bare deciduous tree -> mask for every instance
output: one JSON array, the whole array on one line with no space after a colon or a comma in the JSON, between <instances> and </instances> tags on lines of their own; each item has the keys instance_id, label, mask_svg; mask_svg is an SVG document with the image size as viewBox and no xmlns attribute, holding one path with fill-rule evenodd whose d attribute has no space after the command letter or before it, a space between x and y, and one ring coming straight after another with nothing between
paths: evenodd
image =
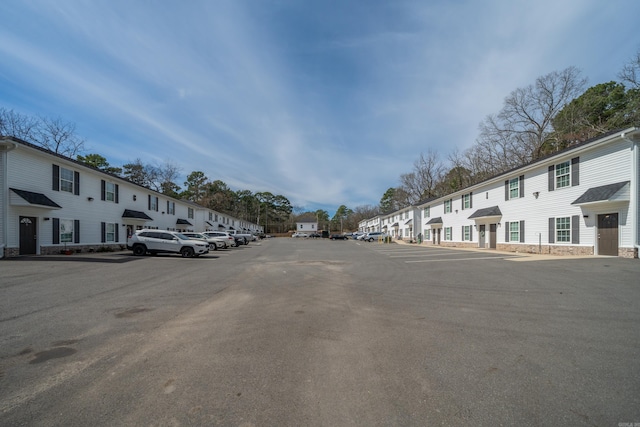
<instances>
[{"instance_id":1,"label":"bare deciduous tree","mask_svg":"<svg viewBox=\"0 0 640 427\"><path fill-rule=\"evenodd\" d=\"M505 99L503 109L495 116L490 116L481 123L478 142L485 147L494 158L501 161L500 168L523 164L538 158L543 154L543 146L553 131L552 120L559 111L569 102L583 92L587 80L580 77L580 71L574 67L569 67L559 72L556 71L537 78L535 83L524 88L516 89Z\"/></svg>"}]
</instances>

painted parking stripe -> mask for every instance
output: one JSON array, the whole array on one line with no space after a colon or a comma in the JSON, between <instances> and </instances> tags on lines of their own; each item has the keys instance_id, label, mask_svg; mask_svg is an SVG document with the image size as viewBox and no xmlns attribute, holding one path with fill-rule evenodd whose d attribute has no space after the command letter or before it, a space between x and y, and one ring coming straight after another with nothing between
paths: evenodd
<instances>
[{"instance_id":1,"label":"painted parking stripe","mask_svg":"<svg viewBox=\"0 0 640 427\"><path fill-rule=\"evenodd\" d=\"M501 259L520 258L520 256L516 255L511 256L507 255L508 256L499 256L477 257L456 258L450 259L436 259L414 260L408 260L404 263L414 263L437 262L461 261L481 260L490 259Z\"/></svg>"}]
</instances>

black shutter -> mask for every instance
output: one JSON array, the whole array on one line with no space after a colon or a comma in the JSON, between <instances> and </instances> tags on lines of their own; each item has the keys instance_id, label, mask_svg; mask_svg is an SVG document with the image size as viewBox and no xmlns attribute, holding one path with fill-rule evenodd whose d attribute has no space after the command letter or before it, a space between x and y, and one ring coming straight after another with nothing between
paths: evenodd
<instances>
[{"instance_id":1,"label":"black shutter","mask_svg":"<svg viewBox=\"0 0 640 427\"><path fill-rule=\"evenodd\" d=\"M571 186L575 186L579 185L579 157L578 157L571 159Z\"/></svg>"},{"instance_id":2,"label":"black shutter","mask_svg":"<svg viewBox=\"0 0 640 427\"><path fill-rule=\"evenodd\" d=\"M59 191L59 166L58 166L54 164L53 166L52 173L52 190L57 191Z\"/></svg>"},{"instance_id":3,"label":"black shutter","mask_svg":"<svg viewBox=\"0 0 640 427\"><path fill-rule=\"evenodd\" d=\"M119 224L115 223L117 224L114 224L115 236L115 242L119 242Z\"/></svg>"},{"instance_id":4,"label":"black shutter","mask_svg":"<svg viewBox=\"0 0 640 427\"><path fill-rule=\"evenodd\" d=\"M53 218L52 225L53 225L52 234L52 240L53 244L59 244L60 242L59 218Z\"/></svg>"},{"instance_id":5,"label":"black shutter","mask_svg":"<svg viewBox=\"0 0 640 427\"><path fill-rule=\"evenodd\" d=\"M170 205L170 201L168 200L167 199L166 206L167 206L166 209L166 213L169 214L170 212L170 208L169 210Z\"/></svg>"},{"instance_id":6,"label":"black shutter","mask_svg":"<svg viewBox=\"0 0 640 427\"><path fill-rule=\"evenodd\" d=\"M525 194L524 191L524 175L520 175L519 178L519 197L522 198L523 198Z\"/></svg>"},{"instance_id":7,"label":"black shutter","mask_svg":"<svg viewBox=\"0 0 640 427\"><path fill-rule=\"evenodd\" d=\"M549 243L555 243L555 218L549 218L548 222L549 224L548 229L549 227L548 234L548 239Z\"/></svg>"},{"instance_id":8,"label":"black shutter","mask_svg":"<svg viewBox=\"0 0 640 427\"><path fill-rule=\"evenodd\" d=\"M148 210L151 210L151 195L148 195Z\"/></svg>"},{"instance_id":9,"label":"black shutter","mask_svg":"<svg viewBox=\"0 0 640 427\"><path fill-rule=\"evenodd\" d=\"M580 217L579 215L575 215L571 217L571 236L572 244L578 244L580 243L579 232L580 228L579 225L580 221Z\"/></svg>"},{"instance_id":10,"label":"black shutter","mask_svg":"<svg viewBox=\"0 0 640 427\"><path fill-rule=\"evenodd\" d=\"M508 201L509 199L509 180L505 180L505 201Z\"/></svg>"},{"instance_id":11,"label":"black shutter","mask_svg":"<svg viewBox=\"0 0 640 427\"><path fill-rule=\"evenodd\" d=\"M115 184L115 203L119 203L119 185L117 184Z\"/></svg>"},{"instance_id":12,"label":"black shutter","mask_svg":"<svg viewBox=\"0 0 640 427\"><path fill-rule=\"evenodd\" d=\"M526 221L522 220L520 222L520 242L523 243L525 242L525 222Z\"/></svg>"},{"instance_id":13,"label":"black shutter","mask_svg":"<svg viewBox=\"0 0 640 427\"><path fill-rule=\"evenodd\" d=\"M461 226L461 241L464 241L464 226Z\"/></svg>"},{"instance_id":14,"label":"black shutter","mask_svg":"<svg viewBox=\"0 0 640 427\"><path fill-rule=\"evenodd\" d=\"M470 192L469 195L470 204L469 208L471 209L473 208L472 204L473 192Z\"/></svg>"},{"instance_id":15,"label":"black shutter","mask_svg":"<svg viewBox=\"0 0 640 427\"><path fill-rule=\"evenodd\" d=\"M510 232L510 224L511 223L507 222L505 224L505 242L509 242Z\"/></svg>"},{"instance_id":16,"label":"black shutter","mask_svg":"<svg viewBox=\"0 0 640 427\"><path fill-rule=\"evenodd\" d=\"M556 166L552 165L548 167L548 191L554 191L555 187L555 167Z\"/></svg>"},{"instance_id":17,"label":"black shutter","mask_svg":"<svg viewBox=\"0 0 640 427\"><path fill-rule=\"evenodd\" d=\"M156 208L156 212L159 211L159 199L160 198L156 197L155 198L156 204L155 202Z\"/></svg>"},{"instance_id":18,"label":"black shutter","mask_svg":"<svg viewBox=\"0 0 640 427\"><path fill-rule=\"evenodd\" d=\"M470 232L470 241L473 241L473 226L469 226Z\"/></svg>"},{"instance_id":19,"label":"black shutter","mask_svg":"<svg viewBox=\"0 0 640 427\"><path fill-rule=\"evenodd\" d=\"M80 195L80 175L78 171L74 172L74 194L76 195Z\"/></svg>"},{"instance_id":20,"label":"black shutter","mask_svg":"<svg viewBox=\"0 0 640 427\"><path fill-rule=\"evenodd\" d=\"M106 224L105 222L101 222L101 241L102 243L106 242Z\"/></svg>"},{"instance_id":21,"label":"black shutter","mask_svg":"<svg viewBox=\"0 0 640 427\"><path fill-rule=\"evenodd\" d=\"M78 220L74 220L74 243L80 243L80 221Z\"/></svg>"},{"instance_id":22,"label":"black shutter","mask_svg":"<svg viewBox=\"0 0 640 427\"><path fill-rule=\"evenodd\" d=\"M106 182L103 180L101 180L101 200L106 200Z\"/></svg>"}]
</instances>

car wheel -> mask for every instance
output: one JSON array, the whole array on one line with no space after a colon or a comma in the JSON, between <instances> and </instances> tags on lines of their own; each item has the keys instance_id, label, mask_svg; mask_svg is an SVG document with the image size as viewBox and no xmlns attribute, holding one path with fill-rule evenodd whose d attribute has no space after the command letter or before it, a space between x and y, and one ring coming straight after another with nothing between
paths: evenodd
<instances>
[{"instance_id":1,"label":"car wheel","mask_svg":"<svg viewBox=\"0 0 640 427\"><path fill-rule=\"evenodd\" d=\"M373 240L373 238L371 238L367 240L369 241L367 242L372 242Z\"/></svg>"},{"instance_id":2,"label":"car wheel","mask_svg":"<svg viewBox=\"0 0 640 427\"><path fill-rule=\"evenodd\" d=\"M187 257L185 258L193 257L195 252L194 251L191 247L185 247L181 249L180 253L182 257Z\"/></svg>"},{"instance_id":3,"label":"car wheel","mask_svg":"<svg viewBox=\"0 0 640 427\"><path fill-rule=\"evenodd\" d=\"M134 245L133 250L133 255L138 256L142 256L146 254L146 247L143 245L137 244L139 245Z\"/></svg>"}]
</instances>

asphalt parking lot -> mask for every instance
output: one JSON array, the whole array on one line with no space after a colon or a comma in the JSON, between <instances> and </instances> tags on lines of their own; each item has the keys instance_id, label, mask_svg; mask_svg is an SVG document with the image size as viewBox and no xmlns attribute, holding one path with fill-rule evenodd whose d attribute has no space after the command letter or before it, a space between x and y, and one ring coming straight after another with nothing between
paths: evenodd
<instances>
[{"instance_id":1,"label":"asphalt parking lot","mask_svg":"<svg viewBox=\"0 0 640 427\"><path fill-rule=\"evenodd\" d=\"M640 261L615 258L554 258L390 244L280 238L187 260L178 256L134 257L128 252L67 257L44 257L0 260L0 425L228 425L232 426L453 425L593 426L640 422L640 309Z\"/></svg>"}]
</instances>

